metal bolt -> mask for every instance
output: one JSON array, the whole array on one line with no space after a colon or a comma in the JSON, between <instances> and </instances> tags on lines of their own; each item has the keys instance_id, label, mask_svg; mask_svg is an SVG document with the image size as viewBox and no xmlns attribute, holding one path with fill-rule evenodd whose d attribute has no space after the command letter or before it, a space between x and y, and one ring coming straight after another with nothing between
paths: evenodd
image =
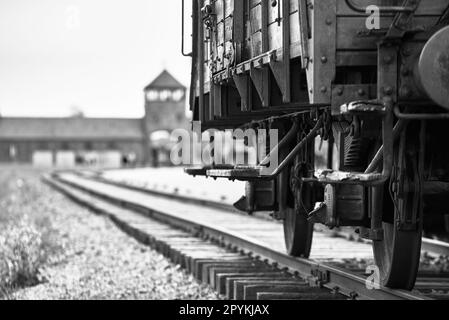
<instances>
[{"instance_id":1,"label":"metal bolt","mask_svg":"<svg viewBox=\"0 0 449 320\"><path fill-rule=\"evenodd\" d=\"M326 20L326 24L329 25L331 25L333 21L332 20L331 18L327 18Z\"/></svg>"},{"instance_id":2,"label":"metal bolt","mask_svg":"<svg viewBox=\"0 0 449 320\"><path fill-rule=\"evenodd\" d=\"M328 87L325 86L321 87L320 91L323 93L326 93L327 92L327 88Z\"/></svg>"},{"instance_id":3,"label":"metal bolt","mask_svg":"<svg viewBox=\"0 0 449 320\"><path fill-rule=\"evenodd\" d=\"M384 87L384 93L387 95L392 95L393 93L393 88L390 86L386 86L388 87Z\"/></svg>"},{"instance_id":4,"label":"metal bolt","mask_svg":"<svg viewBox=\"0 0 449 320\"><path fill-rule=\"evenodd\" d=\"M386 64L388 64L392 63L393 59L394 58L390 55L386 55L383 59Z\"/></svg>"},{"instance_id":5,"label":"metal bolt","mask_svg":"<svg viewBox=\"0 0 449 320\"><path fill-rule=\"evenodd\" d=\"M358 90L358 95L360 96L364 96L365 94L365 90L361 89Z\"/></svg>"},{"instance_id":6,"label":"metal bolt","mask_svg":"<svg viewBox=\"0 0 449 320\"><path fill-rule=\"evenodd\" d=\"M406 76L405 77L410 75L410 69L406 68L403 68L401 72L402 76Z\"/></svg>"},{"instance_id":7,"label":"metal bolt","mask_svg":"<svg viewBox=\"0 0 449 320\"><path fill-rule=\"evenodd\" d=\"M338 87L337 91L337 95L341 96L342 94L343 96L344 91L342 87Z\"/></svg>"},{"instance_id":8,"label":"metal bolt","mask_svg":"<svg viewBox=\"0 0 449 320\"><path fill-rule=\"evenodd\" d=\"M412 90L407 86L403 86L400 90L400 95L403 97L407 97L407 98L412 96Z\"/></svg>"},{"instance_id":9,"label":"metal bolt","mask_svg":"<svg viewBox=\"0 0 449 320\"><path fill-rule=\"evenodd\" d=\"M406 57L411 55L411 53L410 49L406 48L403 48L402 52L403 56L404 56Z\"/></svg>"},{"instance_id":10,"label":"metal bolt","mask_svg":"<svg viewBox=\"0 0 449 320\"><path fill-rule=\"evenodd\" d=\"M321 59L321 61L323 64L328 62L328 58L326 56L322 56Z\"/></svg>"}]
</instances>

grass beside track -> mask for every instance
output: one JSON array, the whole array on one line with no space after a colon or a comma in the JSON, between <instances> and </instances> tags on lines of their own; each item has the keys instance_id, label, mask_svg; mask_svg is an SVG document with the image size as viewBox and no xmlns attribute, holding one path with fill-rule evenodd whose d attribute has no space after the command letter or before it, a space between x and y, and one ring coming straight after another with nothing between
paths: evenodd
<instances>
[{"instance_id":1,"label":"grass beside track","mask_svg":"<svg viewBox=\"0 0 449 320\"><path fill-rule=\"evenodd\" d=\"M51 208L47 198L42 197L42 186L39 181L40 172L24 166L0 166L0 173L0 294L0 298L8 298L11 293L20 288L35 285L45 280L40 273L41 266L49 262L51 257L55 258L62 251L57 242L57 233L52 223L52 216L54 212Z\"/></svg>"},{"instance_id":2,"label":"grass beside track","mask_svg":"<svg viewBox=\"0 0 449 320\"><path fill-rule=\"evenodd\" d=\"M110 220L74 203L61 194L53 190L41 181L42 172L25 166L0 166L0 299L35 300L204 300L221 299L209 286L201 284L175 264L150 248L125 234Z\"/></svg>"}]
</instances>

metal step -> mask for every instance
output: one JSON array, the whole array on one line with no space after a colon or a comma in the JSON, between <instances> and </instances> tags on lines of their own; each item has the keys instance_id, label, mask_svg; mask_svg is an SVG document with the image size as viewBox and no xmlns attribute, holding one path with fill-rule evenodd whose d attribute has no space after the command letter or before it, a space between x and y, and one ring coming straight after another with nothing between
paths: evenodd
<instances>
[{"instance_id":1,"label":"metal step","mask_svg":"<svg viewBox=\"0 0 449 320\"><path fill-rule=\"evenodd\" d=\"M231 169L215 169L207 170L207 175L214 178L225 178L245 181L248 180L252 180L263 179L264 177L263 173L266 171L267 167L238 167Z\"/></svg>"},{"instance_id":2,"label":"metal step","mask_svg":"<svg viewBox=\"0 0 449 320\"><path fill-rule=\"evenodd\" d=\"M234 167L231 165L224 165L222 166L213 166L197 167L185 168L184 170L186 174L196 177L197 176L209 176L208 173L209 170L222 170L231 169Z\"/></svg>"}]
</instances>

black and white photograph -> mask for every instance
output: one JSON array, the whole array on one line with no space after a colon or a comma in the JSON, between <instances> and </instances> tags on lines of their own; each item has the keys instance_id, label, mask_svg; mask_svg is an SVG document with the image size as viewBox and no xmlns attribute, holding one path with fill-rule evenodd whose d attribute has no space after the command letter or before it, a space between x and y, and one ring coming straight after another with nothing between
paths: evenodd
<instances>
[{"instance_id":1,"label":"black and white photograph","mask_svg":"<svg viewBox=\"0 0 449 320\"><path fill-rule=\"evenodd\" d=\"M171 302L165 311L179 319L269 319L285 307L295 310L313 301L400 300L449 300L449 0L0 0L0 300L41 301L118 301Z\"/></svg>"}]
</instances>

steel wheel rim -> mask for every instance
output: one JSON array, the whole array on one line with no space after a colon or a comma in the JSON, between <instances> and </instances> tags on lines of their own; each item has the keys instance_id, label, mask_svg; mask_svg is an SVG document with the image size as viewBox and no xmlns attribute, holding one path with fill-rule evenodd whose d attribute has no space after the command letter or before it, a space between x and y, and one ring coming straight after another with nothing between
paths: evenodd
<instances>
[{"instance_id":1,"label":"steel wheel rim","mask_svg":"<svg viewBox=\"0 0 449 320\"><path fill-rule=\"evenodd\" d=\"M379 268L381 285L392 288L399 288L408 290L412 290L415 284L419 266L422 234L422 227L415 231L401 231L392 224L384 223L384 234L385 236L383 241L377 241L373 242L373 248L376 264Z\"/></svg>"},{"instance_id":2,"label":"steel wheel rim","mask_svg":"<svg viewBox=\"0 0 449 320\"><path fill-rule=\"evenodd\" d=\"M412 131L412 133L408 130L403 133L395 159L396 164L395 169L402 170L403 174L394 183L403 185L401 189L395 188L395 192L391 192L389 200L391 205L390 208L384 207L384 215L389 213L393 220L383 223L384 237L383 241L373 241L373 249L375 260L380 272L380 278L381 284L387 287L398 289L412 290L415 284L418 272L420 262L423 226L422 193L417 189L420 179L418 170L419 166L418 161L423 161L414 152L418 138L415 136L420 130ZM415 216L416 221L411 221L401 227L400 222L404 220L404 217L411 217Z\"/></svg>"},{"instance_id":3,"label":"steel wheel rim","mask_svg":"<svg viewBox=\"0 0 449 320\"><path fill-rule=\"evenodd\" d=\"M305 215L292 208L288 208L285 212L284 227L284 234L285 242L288 254L292 256L308 258L310 255L313 238L313 224L309 223Z\"/></svg>"}]
</instances>

